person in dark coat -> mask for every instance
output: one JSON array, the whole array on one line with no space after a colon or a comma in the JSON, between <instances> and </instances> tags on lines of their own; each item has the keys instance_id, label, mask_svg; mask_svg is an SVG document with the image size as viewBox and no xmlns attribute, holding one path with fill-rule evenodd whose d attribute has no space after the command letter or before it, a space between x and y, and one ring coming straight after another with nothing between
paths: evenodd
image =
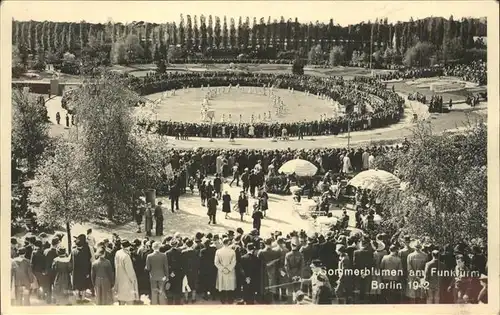
<instances>
[{"instance_id":1,"label":"person in dark coat","mask_svg":"<svg viewBox=\"0 0 500 315\"><path fill-rule=\"evenodd\" d=\"M261 222L261 221L264 217L262 212L258 206L259 205L255 205L254 208L253 214L252 215L253 223L253 228L260 232Z\"/></svg>"},{"instance_id":2,"label":"person in dark coat","mask_svg":"<svg viewBox=\"0 0 500 315\"><path fill-rule=\"evenodd\" d=\"M359 290L359 300L364 301L366 293L370 293L370 287L372 278L370 274L364 274L364 270L371 270L372 267L375 267L375 263L374 258L369 239L364 239L362 243L362 248L354 251L353 256L353 266L354 270L358 270L359 276L356 277L357 287Z\"/></svg>"},{"instance_id":3,"label":"person in dark coat","mask_svg":"<svg viewBox=\"0 0 500 315\"><path fill-rule=\"evenodd\" d=\"M145 210L144 216L145 218L145 228L146 236L151 236L151 231L153 227L153 212L150 205Z\"/></svg>"},{"instance_id":4,"label":"person in dark coat","mask_svg":"<svg viewBox=\"0 0 500 315\"><path fill-rule=\"evenodd\" d=\"M246 212L247 214L248 204L248 199L244 191L241 191L238 199L238 203L237 204L240 215L240 220L243 221L243 217Z\"/></svg>"},{"instance_id":5,"label":"person in dark coat","mask_svg":"<svg viewBox=\"0 0 500 315\"><path fill-rule=\"evenodd\" d=\"M212 193L212 196L208 199L207 204L208 211L207 212L208 217L209 215L209 220L208 224L212 223L215 224L216 224L216 214L218 203L218 202L214 195Z\"/></svg>"},{"instance_id":6,"label":"person in dark coat","mask_svg":"<svg viewBox=\"0 0 500 315\"><path fill-rule=\"evenodd\" d=\"M261 260L257 257L256 252L256 246L252 243L247 244L247 253L241 257L241 267L243 275L244 282L243 283L243 299L246 304L253 304L256 302L260 302L260 298L262 295L263 289L262 285L263 271L263 264Z\"/></svg>"},{"instance_id":7,"label":"person in dark coat","mask_svg":"<svg viewBox=\"0 0 500 315\"><path fill-rule=\"evenodd\" d=\"M56 115L56 122L59 126L61 118L61 117L59 112L57 112Z\"/></svg>"},{"instance_id":8,"label":"person in dark coat","mask_svg":"<svg viewBox=\"0 0 500 315\"><path fill-rule=\"evenodd\" d=\"M180 305L182 301L182 284L184 276L184 267L182 263L181 252L178 246L179 246L178 240L174 238L170 243L171 248L166 252L169 269L169 273L168 282L170 284L170 288L166 293L167 300L167 304L173 304Z\"/></svg>"},{"instance_id":9,"label":"person in dark coat","mask_svg":"<svg viewBox=\"0 0 500 315\"><path fill-rule=\"evenodd\" d=\"M243 188L243 190L247 193L249 189L250 185L250 177L249 173L248 168L245 168L243 174L242 173L241 177Z\"/></svg>"},{"instance_id":10,"label":"person in dark coat","mask_svg":"<svg viewBox=\"0 0 500 315\"><path fill-rule=\"evenodd\" d=\"M214 189L216 196L216 197L219 201L221 199L221 195L222 181L219 174L217 174L213 182Z\"/></svg>"},{"instance_id":11,"label":"person in dark coat","mask_svg":"<svg viewBox=\"0 0 500 315\"><path fill-rule=\"evenodd\" d=\"M100 248L97 253L97 260L92 263L91 270L91 280L94 287L96 298L96 305L109 305L113 304L113 300L112 289L114 285L114 279L115 275L110 262L105 257L105 250L102 248Z\"/></svg>"},{"instance_id":12,"label":"person in dark coat","mask_svg":"<svg viewBox=\"0 0 500 315\"><path fill-rule=\"evenodd\" d=\"M184 269L184 272L187 278L188 285L191 290L191 302L194 303L196 302L196 287L198 283L198 278L200 266L200 258L197 252L193 248L194 243L192 240L188 240L185 244L187 248L181 251L181 255L182 265ZM185 292L185 304L189 303L189 292Z\"/></svg>"},{"instance_id":13,"label":"person in dark coat","mask_svg":"<svg viewBox=\"0 0 500 315\"><path fill-rule=\"evenodd\" d=\"M31 261L31 265L32 271L37 281L39 286L45 290L46 286L47 278L45 271L45 258L43 250L43 245L41 240L36 240L34 244L34 250L32 254ZM38 290L38 298L44 299L40 290ZM43 294L47 293L44 290Z\"/></svg>"},{"instance_id":14,"label":"person in dark coat","mask_svg":"<svg viewBox=\"0 0 500 315\"><path fill-rule=\"evenodd\" d=\"M154 215L155 219L156 235L157 236L162 236L163 234L163 214L162 203L160 200L155 208Z\"/></svg>"},{"instance_id":15,"label":"person in dark coat","mask_svg":"<svg viewBox=\"0 0 500 315\"><path fill-rule=\"evenodd\" d=\"M58 257L57 250L59 243L59 238L53 237L51 241L51 248L44 250L45 262L45 272L47 276L47 283L46 281L47 287L43 289L46 290L46 302L51 305L52 301L52 288L54 280L55 275L52 269L52 264L55 258Z\"/></svg>"},{"instance_id":16,"label":"person in dark coat","mask_svg":"<svg viewBox=\"0 0 500 315\"><path fill-rule=\"evenodd\" d=\"M137 233L141 233L141 226L145 212L146 205L140 199L136 199L136 201L134 201L136 204L135 215L135 219L138 228Z\"/></svg>"},{"instance_id":17,"label":"person in dark coat","mask_svg":"<svg viewBox=\"0 0 500 315\"><path fill-rule=\"evenodd\" d=\"M250 193L253 198L255 198L255 190L258 185L258 177L254 170L252 169L250 172L249 177Z\"/></svg>"},{"instance_id":18,"label":"person in dark coat","mask_svg":"<svg viewBox=\"0 0 500 315\"><path fill-rule=\"evenodd\" d=\"M179 209L179 204L180 188L179 181L177 177L178 176L175 176L170 187L169 196L170 194L171 205L171 209L172 213L175 213L174 209L174 205L177 212Z\"/></svg>"},{"instance_id":19,"label":"person in dark coat","mask_svg":"<svg viewBox=\"0 0 500 315\"><path fill-rule=\"evenodd\" d=\"M71 280L72 264L68 258L66 254L66 250L61 247L57 249L57 257L55 257L51 266L54 277L53 291L53 295L56 305L66 305L69 301L70 293L72 289Z\"/></svg>"},{"instance_id":20,"label":"person in dark coat","mask_svg":"<svg viewBox=\"0 0 500 315\"><path fill-rule=\"evenodd\" d=\"M144 239L142 242L142 246L138 247L137 254L139 258L140 256L141 261L144 262L144 269L146 269L146 262L147 256L153 252L152 246L153 242L152 240ZM138 283L139 295L144 295L151 296L152 292L151 291L151 286L150 277L145 272L145 277L138 277Z\"/></svg>"},{"instance_id":21,"label":"person in dark coat","mask_svg":"<svg viewBox=\"0 0 500 315\"><path fill-rule=\"evenodd\" d=\"M204 180L201 180L200 184L198 185L198 189L200 194L201 204L204 208L205 204L207 198L206 189L206 185Z\"/></svg>"},{"instance_id":22,"label":"person in dark coat","mask_svg":"<svg viewBox=\"0 0 500 315\"><path fill-rule=\"evenodd\" d=\"M86 290L91 288L91 281L90 277L91 267L91 261L92 259L90 249L86 241L86 236L82 234L78 236L75 242L75 247L72 251L70 257L70 262L72 266L72 278L73 290L78 290L78 298L81 302L84 297L84 293Z\"/></svg>"},{"instance_id":23,"label":"person in dark coat","mask_svg":"<svg viewBox=\"0 0 500 315\"><path fill-rule=\"evenodd\" d=\"M66 123L66 127L69 128L70 124L70 120L69 115L67 112L65 117Z\"/></svg>"},{"instance_id":24,"label":"person in dark coat","mask_svg":"<svg viewBox=\"0 0 500 315\"><path fill-rule=\"evenodd\" d=\"M149 293L149 290L144 290L145 285L149 283L148 278L149 280L149 275L145 269L146 263L146 257L139 250L142 246L140 239L136 239L132 242L132 246L130 248L130 256L132 260L133 267L136 275L139 293L139 297L140 296L142 288L142 292L147 291L143 294Z\"/></svg>"},{"instance_id":25,"label":"person in dark coat","mask_svg":"<svg viewBox=\"0 0 500 315\"><path fill-rule=\"evenodd\" d=\"M263 188L259 199L259 207L261 210L263 214L263 217L266 217L266 213L269 208L268 203L269 196L265 190Z\"/></svg>"},{"instance_id":26,"label":"person in dark coat","mask_svg":"<svg viewBox=\"0 0 500 315\"><path fill-rule=\"evenodd\" d=\"M222 210L225 214L225 219L228 219L228 213L232 212L231 211L231 197L226 190L224 194L222 197L223 204L222 205Z\"/></svg>"},{"instance_id":27,"label":"person in dark coat","mask_svg":"<svg viewBox=\"0 0 500 315\"><path fill-rule=\"evenodd\" d=\"M214 192L214 187L210 181L208 181L205 186L205 195L207 200L211 197Z\"/></svg>"},{"instance_id":28,"label":"person in dark coat","mask_svg":"<svg viewBox=\"0 0 500 315\"><path fill-rule=\"evenodd\" d=\"M218 271L214 264L216 248L210 239L207 239L204 243L204 248L200 250L200 264L199 281L198 292L203 294L204 299L208 299L208 296L211 295L212 299L215 300L216 289L215 287L217 275Z\"/></svg>"}]
</instances>

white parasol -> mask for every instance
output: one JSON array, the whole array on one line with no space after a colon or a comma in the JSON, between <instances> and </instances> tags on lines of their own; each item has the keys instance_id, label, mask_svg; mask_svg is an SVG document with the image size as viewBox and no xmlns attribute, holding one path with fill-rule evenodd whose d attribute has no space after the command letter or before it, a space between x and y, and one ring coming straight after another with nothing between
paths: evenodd
<instances>
[{"instance_id":1,"label":"white parasol","mask_svg":"<svg viewBox=\"0 0 500 315\"><path fill-rule=\"evenodd\" d=\"M379 190L385 188L390 188L399 189L401 184L400 179L394 175L386 171L374 169L361 172L349 181L347 184L356 187L361 187L362 189Z\"/></svg>"},{"instance_id":2,"label":"white parasol","mask_svg":"<svg viewBox=\"0 0 500 315\"><path fill-rule=\"evenodd\" d=\"M315 165L308 161L300 159L296 159L288 161L279 168L279 173L291 174L295 174L294 173L298 176L311 176L315 175L318 169Z\"/></svg>"}]
</instances>

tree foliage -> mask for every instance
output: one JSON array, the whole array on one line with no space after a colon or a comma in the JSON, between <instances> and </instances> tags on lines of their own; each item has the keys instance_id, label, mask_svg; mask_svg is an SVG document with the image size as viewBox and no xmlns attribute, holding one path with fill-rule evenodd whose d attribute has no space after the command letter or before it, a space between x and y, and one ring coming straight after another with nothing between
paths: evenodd
<instances>
[{"instance_id":1,"label":"tree foliage","mask_svg":"<svg viewBox=\"0 0 500 315\"><path fill-rule=\"evenodd\" d=\"M406 185L406 190L389 193L384 199L387 220L385 224L400 228L406 233L419 237L426 236L438 244L443 245L451 241L466 241L476 238L487 239L487 128L483 123L476 126L470 126L468 130L462 134L433 135L429 127L419 126L406 153L400 152L389 158L376 158L377 164L389 166L393 164L394 169L388 171L396 171L398 175Z\"/></svg>"},{"instance_id":2,"label":"tree foliage","mask_svg":"<svg viewBox=\"0 0 500 315\"><path fill-rule=\"evenodd\" d=\"M37 169L30 197L30 201L38 206L34 208L36 216L38 222L54 228L61 227L65 227L68 234L68 248L71 248L71 240L70 229L73 224L88 222L97 217L98 213L97 208L93 202L95 197L92 176L93 178L92 168L87 165L88 161L82 153L83 151L75 144L66 140L60 140L57 144L54 152L45 159L43 164Z\"/></svg>"},{"instance_id":3,"label":"tree foliage","mask_svg":"<svg viewBox=\"0 0 500 315\"><path fill-rule=\"evenodd\" d=\"M131 197L135 189L130 180L130 171L134 167L135 155L133 140L130 135L134 124L131 114L132 109L140 100L138 95L129 89L124 79L112 74L104 73L102 77L85 82L77 92L73 106L77 114L79 126L81 130L81 140L83 149L97 175L94 185L99 191L98 201L106 208L108 219L116 219L115 214L119 216L126 212L117 213L116 210L126 211L131 201Z\"/></svg>"},{"instance_id":4,"label":"tree foliage","mask_svg":"<svg viewBox=\"0 0 500 315\"><path fill-rule=\"evenodd\" d=\"M322 62L323 60L323 52L321 47L322 46L318 44L311 48L308 54L308 60L309 64L318 64Z\"/></svg>"},{"instance_id":5,"label":"tree foliage","mask_svg":"<svg viewBox=\"0 0 500 315\"><path fill-rule=\"evenodd\" d=\"M44 150L49 143L49 137L48 133L49 127L49 121L45 105L36 98L35 95L23 90L14 89L12 93L12 120L11 149L13 160L26 160L28 167L28 171L34 171Z\"/></svg>"},{"instance_id":6,"label":"tree foliage","mask_svg":"<svg viewBox=\"0 0 500 315\"><path fill-rule=\"evenodd\" d=\"M131 33L114 43L111 50L111 59L112 63L117 64L129 64L133 63L138 62L144 57L144 49L141 44L139 37L136 35Z\"/></svg>"},{"instance_id":7,"label":"tree foliage","mask_svg":"<svg viewBox=\"0 0 500 315\"><path fill-rule=\"evenodd\" d=\"M330 66L337 66L343 64L343 63L345 60L345 53L343 47L339 46L334 46L330 51L329 58L329 62Z\"/></svg>"},{"instance_id":8,"label":"tree foliage","mask_svg":"<svg viewBox=\"0 0 500 315\"><path fill-rule=\"evenodd\" d=\"M430 43L426 42L419 42L406 51L403 61L403 64L408 67L413 67L417 66L422 67L426 67L431 65L431 61L434 54L434 48Z\"/></svg>"},{"instance_id":9,"label":"tree foliage","mask_svg":"<svg viewBox=\"0 0 500 315\"><path fill-rule=\"evenodd\" d=\"M358 50L360 56L369 52L370 39L378 47L387 47L395 49L402 55L418 41L427 42L436 47L436 51L447 51L446 43L455 38L459 39L464 49L479 48L473 37L486 36L486 19L464 18L459 21L437 17L393 23L378 19L374 23L369 21L343 27L334 24L332 19L329 23L301 23L298 18L286 20L283 16L279 19L270 17L251 20L247 17L244 23L242 17L226 17L208 16L208 22L205 16L200 16L199 23L196 16L182 15L178 21L169 21L164 24L142 22L94 24L83 21L76 23L69 22L33 21L13 21L13 45L22 48L36 59L38 54L56 54L60 62L62 54L67 51L76 55L78 59L83 58L88 53L87 49L97 42L103 60L119 59L124 65L128 57L135 62L149 63L153 59L157 46L162 54L161 58L166 59L166 46L180 44L191 58L210 49L213 53L204 57L220 56L234 58L240 54L255 52L267 59L275 59L275 54L268 49L272 46L276 52L294 51L303 45L308 50L321 42L322 51L329 51L335 46L342 45L350 58L351 51ZM144 50L143 54L128 54L128 48L123 55L119 46L127 45L125 38L131 35L137 36L139 45L138 50Z\"/></svg>"}]
</instances>

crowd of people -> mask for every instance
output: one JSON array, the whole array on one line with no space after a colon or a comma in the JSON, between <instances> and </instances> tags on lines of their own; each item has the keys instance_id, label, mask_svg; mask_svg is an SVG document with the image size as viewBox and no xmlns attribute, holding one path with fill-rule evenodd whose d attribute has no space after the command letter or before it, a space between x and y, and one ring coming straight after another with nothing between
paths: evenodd
<instances>
[{"instance_id":1,"label":"crowd of people","mask_svg":"<svg viewBox=\"0 0 500 315\"><path fill-rule=\"evenodd\" d=\"M364 163L369 162L372 169L375 158L390 151L407 148L408 142L405 138L402 145L388 146L375 146L343 148L292 149L281 150L251 149L223 149L201 148L193 150L171 148L165 159L165 165L170 164L179 181L179 188L182 193L186 191L190 181L198 173L204 176L220 173L222 177L234 176L235 170L240 179L246 168L251 170L255 164L260 164L264 173L271 178L276 177L280 167L286 162L295 158L299 158L309 161L318 168L318 175L323 175L329 172L336 174L362 171ZM157 190L167 192L168 188L164 189L158 186ZM249 185L254 185L254 181L250 179ZM271 185L279 185L274 181Z\"/></svg>"},{"instance_id":2,"label":"crowd of people","mask_svg":"<svg viewBox=\"0 0 500 315\"><path fill-rule=\"evenodd\" d=\"M428 68L423 68L417 69L411 68L409 69L403 68L396 71L381 73L377 74L375 77L381 80L385 81L403 79L414 79L445 76L452 76L461 78L462 80L476 83L480 85L487 85L487 63L483 61L473 61L466 64L457 64L442 66L444 65L439 65Z\"/></svg>"},{"instance_id":3,"label":"crowd of people","mask_svg":"<svg viewBox=\"0 0 500 315\"><path fill-rule=\"evenodd\" d=\"M42 233L37 236L29 234L22 239L11 238L12 291L15 305L30 305L31 298L35 296L49 304L68 305L75 303L94 303L98 305L163 304L190 304L204 300L219 301L223 304L312 304L358 304L362 303L389 304L487 303L487 247L479 242L459 242L447 244L433 244L425 239L419 239L397 232L392 235L382 232L371 236L360 230L353 233L341 223L324 233L307 233L303 230L284 233L278 231L264 236L256 229L245 231L239 228L220 234L198 232L193 235L183 235L180 231L156 240L146 237L127 240L114 233L108 238L96 241L91 229L75 238L69 253L63 245L64 234L49 235Z\"/></svg>"},{"instance_id":4,"label":"crowd of people","mask_svg":"<svg viewBox=\"0 0 500 315\"><path fill-rule=\"evenodd\" d=\"M300 76L289 74L207 72L202 73L169 73L157 75L152 75L142 78L131 78L132 86L142 95L189 87L214 86L274 86L274 88L290 88L296 91L307 92L314 95L324 95L328 98L338 102L345 107L349 115L340 117L330 118L310 122L282 123L216 123L212 125L208 123L194 123L167 121L158 121L156 131L160 135L191 137L209 137L212 129L212 137L254 137L258 138L271 137L278 137L284 133L288 136L308 136L346 133L349 127L351 131L383 127L397 122L401 119L404 108L404 99L392 91L385 89L385 85L376 80L359 77L354 80L346 80L341 77L328 77ZM355 104L360 108L366 108L368 104L373 111L351 111ZM149 128L154 123L142 123Z\"/></svg>"}]
</instances>

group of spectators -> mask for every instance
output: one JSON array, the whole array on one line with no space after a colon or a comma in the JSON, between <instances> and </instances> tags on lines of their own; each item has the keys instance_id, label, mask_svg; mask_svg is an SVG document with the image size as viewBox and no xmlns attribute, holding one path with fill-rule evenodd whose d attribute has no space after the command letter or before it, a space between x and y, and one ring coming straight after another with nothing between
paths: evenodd
<instances>
[{"instance_id":1,"label":"group of spectators","mask_svg":"<svg viewBox=\"0 0 500 315\"><path fill-rule=\"evenodd\" d=\"M296 91L308 92L315 95L320 94L338 102L346 108L347 116L318 120L310 122L282 123L214 123L211 128L209 123L195 123L164 121L159 121L155 123L143 123L144 127L151 128L153 124L157 124L156 132L162 135L187 137L192 136L209 137L212 129L212 137L277 137L283 134L284 128L287 136L309 136L345 133L349 127L352 131L383 127L398 122L402 116L404 108L404 99L392 91L385 89L385 85L376 80L359 77L352 80L346 80L341 77L330 77L326 78L312 76L285 74L251 73L243 72L236 73L220 72L185 73L178 72L152 75L141 78L131 78L131 85L142 95L190 87L213 86L247 86L283 88L290 88ZM352 110L356 104L361 110L357 111ZM372 111L365 110L369 106Z\"/></svg>"},{"instance_id":2,"label":"group of spectators","mask_svg":"<svg viewBox=\"0 0 500 315\"><path fill-rule=\"evenodd\" d=\"M401 79L414 79L434 77L445 76L452 76L461 78L462 80L476 83L480 85L487 85L487 63L483 61L476 61L478 60L465 64L455 64L443 66L443 65L434 66L429 68L413 69L399 69L398 71L394 71L377 74L375 77L381 80L385 81Z\"/></svg>"},{"instance_id":3,"label":"group of spectators","mask_svg":"<svg viewBox=\"0 0 500 315\"><path fill-rule=\"evenodd\" d=\"M48 235L27 235L23 238L11 238L11 254L13 302L18 305L30 305L30 297L37 296L48 304L69 305L76 303L94 303L98 305L121 304L182 304L195 303L201 299L230 304L254 304L287 303L291 304L428 303L487 303L487 248L483 243L458 241L448 244L434 244L424 239L414 239L408 235L380 233L370 236L360 230L356 232L337 226L324 233L307 233L303 230L287 233L277 232L262 236L257 230L245 231L240 228L221 234L197 232L193 236L177 232L157 240L147 237L130 240L121 238L115 233L108 238L96 241L91 230L75 238L69 253L62 245L64 234Z\"/></svg>"},{"instance_id":4,"label":"group of spectators","mask_svg":"<svg viewBox=\"0 0 500 315\"><path fill-rule=\"evenodd\" d=\"M256 149L222 149L200 148L194 150L188 149L171 149L166 157L165 164L170 164L180 180L182 192L184 191L189 178L199 172L204 176L216 174L220 174L224 177L233 175L235 165L239 175L243 174L246 168L251 169L259 162L265 175L276 175L279 169L285 162L297 158L306 160L314 164L318 169L318 174L325 174L329 171L335 174L350 172L360 172L363 167L363 153L367 153L368 157L372 156L371 162L377 157L393 150L404 149L408 144L406 139L402 145L388 146L372 146L353 148L329 148L276 150ZM351 167L344 166L344 159L347 155Z\"/></svg>"}]
</instances>

